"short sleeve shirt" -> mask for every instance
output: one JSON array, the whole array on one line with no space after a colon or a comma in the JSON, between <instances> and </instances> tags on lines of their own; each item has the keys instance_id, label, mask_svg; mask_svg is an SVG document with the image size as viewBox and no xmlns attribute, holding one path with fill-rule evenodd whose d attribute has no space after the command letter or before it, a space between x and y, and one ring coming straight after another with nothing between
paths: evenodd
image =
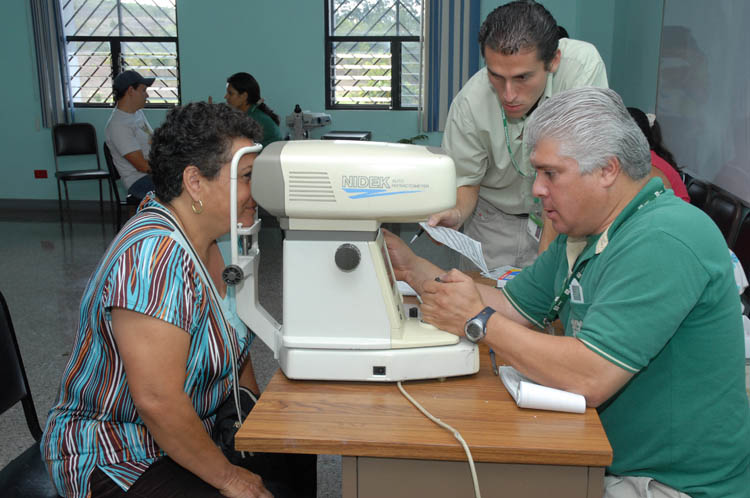
<instances>
[{"instance_id":1,"label":"short sleeve shirt","mask_svg":"<svg viewBox=\"0 0 750 498\"><path fill-rule=\"evenodd\" d=\"M480 197L505 213L514 214L528 213L533 203L531 192L533 175L526 148L523 143L523 131L526 118L508 120L508 135L511 139L510 148L514 159L523 173L532 175L526 178L518 174L511 161L506 142L500 102L488 78L487 69L483 67L468 81L454 99L450 107L443 136L442 146L455 162L458 186L480 185ZM559 45L561 59L557 72L548 74L542 100L566 90L586 86L607 87L606 69L596 47L586 42L561 38Z\"/></svg>"},{"instance_id":2,"label":"short sleeve shirt","mask_svg":"<svg viewBox=\"0 0 750 498\"><path fill-rule=\"evenodd\" d=\"M585 262L577 296L561 308L560 315L567 336L574 336L595 353L634 375L620 391L599 407L601 420L614 452L610 473L651 477L692 496L746 496L750 473L750 416L744 384L743 332L740 306L728 250L720 231L705 213L674 196L671 190L644 204L662 182L653 178L601 236L589 237L573 268L569 268L566 236L560 235L546 252L505 287L504 292L513 306L533 323L541 324L553 301L563 289L571 269L574 276Z\"/></svg>"},{"instance_id":3,"label":"short sleeve shirt","mask_svg":"<svg viewBox=\"0 0 750 498\"><path fill-rule=\"evenodd\" d=\"M248 111L247 115L254 119L261 126L263 133L263 137L261 144L265 147L271 143L282 140L281 133L279 127L271 117L256 106L254 106Z\"/></svg>"},{"instance_id":4,"label":"short sleeve shirt","mask_svg":"<svg viewBox=\"0 0 750 498\"><path fill-rule=\"evenodd\" d=\"M70 359L62 376L59 398L50 412L41 444L42 451L58 491L65 496L85 498L91 473L97 466L125 490L157 459L164 455L140 417L131 397L123 365L112 333L110 311L114 307L135 311L167 322L185 331L190 337L184 389L191 399L195 410L207 431L211 430L217 409L228 396L231 384L231 353L238 359L238 366L246 358L252 335L232 314L228 298L222 301L215 297L192 256L179 241L181 236L159 215L142 211L150 207L164 207L148 196L138 213L113 240L86 287L81 304L80 322Z\"/></svg>"},{"instance_id":5,"label":"short sleeve shirt","mask_svg":"<svg viewBox=\"0 0 750 498\"><path fill-rule=\"evenodd\" d=\"M146 174L136 169L124 156L132 152L141 150L144 158L148 159L153 131L141 109L131 114L116 108L112 112L105 129L106 141L111 151L114 164L127 189Z\"/></svg>"}]
</instances>

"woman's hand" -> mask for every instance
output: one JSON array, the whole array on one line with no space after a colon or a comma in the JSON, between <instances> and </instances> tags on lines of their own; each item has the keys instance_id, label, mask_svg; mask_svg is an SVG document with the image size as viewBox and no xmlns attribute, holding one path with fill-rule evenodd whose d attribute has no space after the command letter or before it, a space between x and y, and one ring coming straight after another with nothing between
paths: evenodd
<instances>
[{"instance_id":1,"label":"woman's hand","mask_svg":"<svg viewBox=\"0 0 750 498\"><path fill-rule=\"evenodd\" d=\"M397 236L385 229L382 229L392 266L397 279L407 282L418 294L422 294L422 286L425 281L434 280L435 276L442 274L444 271L427 260L418 256L410 249L406 243Z\"/></svg>"},{"instance_id":2,"label":"woman's hand","mask_svg":"<svg viewBox=\"0 0 750 498\"><path fill-rule=\"evenodd\" d=\"M397 279L410 283L409 279L417 258L413 251L410 249L402 239L386 229L382 229L389 256L393 270Z\"/></svg>"},{"instance_id":3,"label":"woman's hand","mask_svg":"<svg viewBox=\"0 0 750 498\"><path fill-rule=\"evenodd\" d=\"M261 477L244 468L237 466L233 466L233 470L226 484L218 490L222 495L231 498L273 498L271 494L263 485Z\"/></svg>"}]
</instances>

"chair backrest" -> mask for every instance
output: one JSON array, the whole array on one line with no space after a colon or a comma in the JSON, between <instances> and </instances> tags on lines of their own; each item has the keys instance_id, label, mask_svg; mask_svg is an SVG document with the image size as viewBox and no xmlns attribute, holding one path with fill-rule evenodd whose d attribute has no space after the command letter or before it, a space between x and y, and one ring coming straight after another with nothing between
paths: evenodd
<instances>
[{"instance_id":1,"label":"chair backrest","mask_svg":"<svg viewBox=\"0 0 750 498\"><path fill-rule=\"evenodd\" d=\"M690 203L703 210L709 196L709 185L702 181L694 178L692 178L687 186L688 194L690 198Z\"/></svg>"},{"instance_id":2,"label":"chair backrest","mask_svg":"<svg viewBox=\"0 0 750 498\"><path fill-rule=\"evenodd\" d=\"M720 229L728 245L731 245L732 239L739 224L742 208L738 199L720 190L713 189L703 210L710 216Z\"/></svg>"},{"instance_id":3,"label":"chair backrest","mask_svg":"<svg viewBox=\"0 0 750 498\"><path fill-rule=\"evenodd\" d=\"M693 179L693 178L690 174L686 172L684 167L683 167L681 172L680 173L681 179L682 177L683 183L687 186Z\"/></svg>"},{"instance_id":4,"label":"chair backrest","mask_svg":"<svg viewBox=\"0 0 750 498\"><path fill-rule=\"evenodd\" d=\"M120 178L119 172L118 172L113 160L112 156L111 151L106 142L104 142L103 147L103 152L108 171L110 175L111 181L111 186L118 204L122 203L118 187L117 182Z\"/></svg>"},{"instance_id":5,"label":"chair backrest","mask_svg":"<svg viewBox=\"0 0 750 498\"><path fill-rule=\"evenodd\" d=\"M88 155L96 156L97 170L101 170L100 158L97 143L97 137L95 127L89 123L78 123L66 124L62 124L58 124L53 127L53 135L54 157L56 171L60 171L60 166L58 161L58 157L63 156Z\"/></svg>"},{"instance_id":6,"label":"chair backrest","mask_svg":"<svg viewBox=\"0 0 750 498\"><path fill-rule=\"evenodd\" d=\"M89 123L73 123L71 124L59 124L54 126L53 131L54 148L56 156L74 155L91 154L98 155L98 149L96 131L94 127Z\"/></svg>"},{"instance_id":7,"label":"chair backrest","mask_svg":"<svg viewBox=\"0 0 750 498\"><path fill-rule=\"evenodd\" d=\"M733 244L732 249L738 258L742 266L746 273L750 272L750 212L744 218L740 224Z\"/></svg>"},{"instance_id":8,"label":"chair backrest","mask_svg":"<svg viewBox=\"0 0 750 498\"><path fill-rule=\"evenodd\" d=\"M0 414L21 401L29 430L37 442L42 435L30 390L7 304L4 297L0 291Z\"/></svg>"},{"instance_id":9,"label":"chair backrest","mask_svg":"<svg viewBox=\"0 0 750 498\"><path fill-rule=\"evenodd\" d=\"M103 145L103 151L107 167L110 174L115 180L119 180L120 176L118 171L114 163L110 148L106 142Z\"/></svg>"}]
</instances>

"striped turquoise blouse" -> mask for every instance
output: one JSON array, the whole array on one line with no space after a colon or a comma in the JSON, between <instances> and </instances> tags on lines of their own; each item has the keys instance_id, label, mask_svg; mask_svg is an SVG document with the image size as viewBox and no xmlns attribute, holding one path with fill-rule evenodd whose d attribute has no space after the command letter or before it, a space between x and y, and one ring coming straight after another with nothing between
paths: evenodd
<instances>
[{"instance_id":1,"label":"striped turquoise blouse","mask_svg":"<svg viewBox=\"0 0 750 498\"><path fill-rule=\"evenodd\" d=\"M136 311L165 321L182 329L191 336L184 388L206 430L210 432L216 410L228 396L231 388L231 348L241 365L247 355L252 336L234 313L229 292L223 302L215 299L209 283L204 280L193 257L180 242L182 236L159 214L142 211L146 207L164 207L148 196L141 205L139 213L130 220L111 243L87 285L81 301L78 329L70 358L62 377L59 398L49 414L41 444L42 452L59 493L65 496L84 498L89 494L89 477L97 466L126 491L155 460L165 455L155 442L137 411L130 394L123 366L113 337L109 310L114 307ZM229 325L228 331L219 308L223 308Z\"/></svg>"}]
</instances>

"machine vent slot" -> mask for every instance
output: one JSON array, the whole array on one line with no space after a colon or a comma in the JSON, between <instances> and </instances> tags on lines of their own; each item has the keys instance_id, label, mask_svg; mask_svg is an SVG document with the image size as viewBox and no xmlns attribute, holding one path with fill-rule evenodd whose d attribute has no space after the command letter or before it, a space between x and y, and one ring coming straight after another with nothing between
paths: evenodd
<instances>
[{"instance_id":1,"label":"machine vent slot","mask_svg":"<svg viewBox=\"0 0 750 498\"><path fill-rule=\"evenodd\" d=\"M313 171L293 171L289 173L289 201L292 202L298 201L303 202L335 202L335 197L333 188L327 172Z\"/></svg>"}]
</instances>

